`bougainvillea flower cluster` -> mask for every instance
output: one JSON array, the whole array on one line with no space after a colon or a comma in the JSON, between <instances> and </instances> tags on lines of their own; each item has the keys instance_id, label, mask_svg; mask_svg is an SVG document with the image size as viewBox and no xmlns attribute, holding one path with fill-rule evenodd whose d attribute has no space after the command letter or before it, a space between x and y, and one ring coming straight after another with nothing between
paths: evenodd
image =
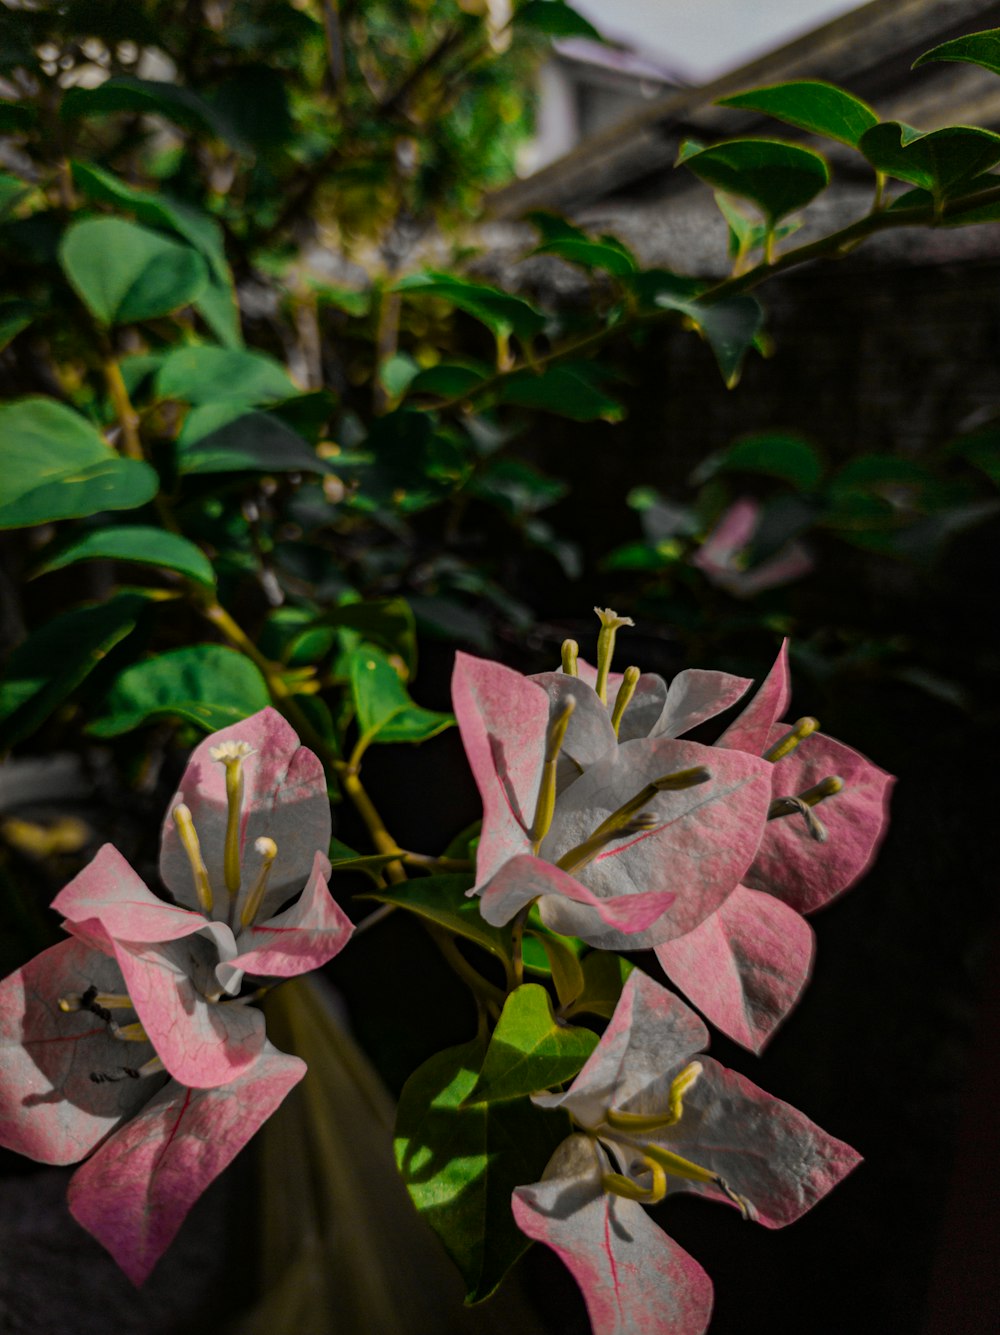
<instances>
[{"instance_id":1,"label":"bougainvillea flower cluster","mask_svg":"<svg viewBox=\"0 0 1000 1335\"><path fill-rule=\"evenodd\" d=\"M164 824L160 862L161 878L177 904L155 896L114 847L107 845L53 901L73 939L53 946L0 984L0 1039L5 1075L0 1098L0 1143L43 1162L65 1164L91 1156L74 1175L69 1188L70 1209L138 1284L147 1276L196 1199L301 1079L306 1065L267 1043L264 1019L243 979L287 978L323 964L345 946L353 927L327 890L330 812L322 766L276 711L269 709L209 737L194 751Z\"/></svg>"},{"instance_id":2,"label":"bougainvillea flower cluster","mask_svg":"<svg viewBox=\"0 0 1000 1335\"><path fill-rule=\"evenodd\" d=\"M486 920L501 924L536 898L546 926L610 950L653 947L664 970L719 1029L758 1052L796 1003L809 977L815 942L803 915L827 903L865 872L884 830L891 777L851 748L820 733L814 719L779 723L790 697L787 645L754 697L712 747L682 737L736 704L752 683L727 673L689 668L667 685L657 674L609 671L615 632L628 620L598 609L602 624L596 669L578 658L575 643L565 646L563 670L526 678L496 663L458 655L453 683L456 717L485 808L476 884Z\"/></svg>"},{"instance_id":3,"label":"bougainvillea flower cluster","mask_svg":"<svg viewBox=\"0 0 1000 1335\"><path fill-rule=\"evenodd\" d=\"M534 1095L537 1105L569 1111L578 1129L557 1149L540 1182L516 1189L511 1206L523 1233L550 1246L567 1265L582 1290L595 1335L701 1334L708 1325L712 1301L712 1284L701 1266L653 1222L643 1209L678 1191L691 1191L740 1209L744 1216L776 1229L797 1220L859 1163L861 1157L849 1146L824 1132L804 1115L703 1054L709 1035L699 1018L675 996L636 969L629 978L609 1026L583 1069L565 1093Z\"/></svg>"}]
</instances>

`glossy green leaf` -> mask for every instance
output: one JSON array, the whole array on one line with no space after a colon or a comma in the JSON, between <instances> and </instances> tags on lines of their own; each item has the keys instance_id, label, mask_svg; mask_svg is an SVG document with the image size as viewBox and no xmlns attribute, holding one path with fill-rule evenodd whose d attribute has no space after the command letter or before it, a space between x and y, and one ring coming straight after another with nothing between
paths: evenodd
<instances>
[{"instance_id":1,"label":"glossy green leaf","mask_svg":"<svg viewBox=\"0 0 1000 1335\"><path fill-rule=\"evenodd\" d=\"M129 323L163 316L195 300L205 289L209 276L204 257L188 245L180 244L159 233L119 218L101 217L74 223L67 229L59 249L60 262L72 287L98 322L107 326Z\"/></svg>"},{"instance_id":2,"label":"glossy green leaf","mask_svg":"<svg viewBox=\"0 0 1000 1335\"><path fill-rule=\"evenodd\" d=\"M733 388L738 383L745 357L761 331L764 315L759 302L751 296L741 295L710 303L677 296L667 290L654 298L654 304L660 308L676 311L690 320L712 348L727 388Z\"/></svg>"},{"instance_id":3,"label":"glossy green leaf","mask_svg":"<svg viewBox=\"0 0 1000 1335\"><path fill-rule=\"evenodd\" d=\"M868 104L840 88L824 81L801 80L760 87L717 99L717 105L754 111L804 130L856 147L862 134L878 122L878 116Z\"/></svg>"},{"instance_id":4,"label":"glossy green leaf","mask_svg":"<svg viewBox=\"0 0 1000 1335\"><path fill-rule=\"evenodd\" d=\"M607 394L577 368L565 364L551 367L539 374L526 370L504 378L499 397L502 402L517 406L548 411L575 421L603 420L612 422L621 420L625 411L622 403Z\"/></svg>"},{"instance_id":5,"label":"glossy green leaf","mask_svg":"<svg viewBox=\"0 0 1000 1335\"><path fill-rule=\"evenodd\" d=\"M398 674L384 653L373 645L363 644L349 655L349 674L360 736L380 743L403 742L422 742L438 734L454 722L453 715L424 709L413 702Z\"/></svg>"},{"instance_id":6,"label":"glossy green leaf","mask_svg":"<svg viewBox=\"0 0 1000 1335\"><path fill-rule=\"evenodd\" d=\"M0 506L0 528L24 527L66 518L84 517L104 511L137 508L151 499L159 489L156 472L144 462L122 458L109 448L87 420L58 401L33 396L0 407L0 469L4 478Z\"/></svg>"},{"instance_id":7,"label":"glossy green leaf","mask_svg":"<svg viewBox=\"0 0 1000 1335\"><path fill-rule=\"evenodd\" d=\"M19 203L31 194L33 187L19 178L4 172L0 172L0 220L6 219L16 208Z\"/></svg>"},{"instance_id":8,"label":"glossy green leaf","mask_svg":"<svg viewBox=\"0 0 1000 1335\"><path fill-rule=\"evenodd\" d=\"M618 1003L623 985L635 966L625 958L607 951L595 951L586 954L582 961L582 970L584 977L584 987L578 998L567 1011L568 1015L590 1013L610 1020Z\"/></svg>"},{"instance_id":9,"label":"glossy green leaf","mask_svg":"<svg viewBox=\"0 0 1000 1335\"><path fill-rule=\"evenodd\" d=\"M788 214L806 206L829 184L830 172L826 160L817 152L782 141L747 138L727 141L702 149L683 158L683 164L703 180L715 188L751 201L760 208L769 225L773 226Z\"/></svg>"},{"instance_id":10,"label":"glossy green leaf","mask_svg":"<svg viewBox=\"0 0 1000 1335\"><path fill-rule=\"evenodd\" d=\"M920 55L910 68L915 69L933 62L964 62L976 64L996 74L1000 74L1000 29L990 29L964 35L942 43Z\"/></svg>"},{"instance_id":11,"label":"glossy green leaf","mask_svg":"<svg viewBox=\"0 0 1000 1335\"><path fill-rule=\"evenodd\" d=\"M511 952L511 927L493 927L483 919L478 898L468 897L467 892L475 882L472 873L449 874L415 877L403 883L385 888L367 897L396 906L434 923L488 951L501 961L508 962Z\"/></svg>"},{"instance_id":12,"label":"glossy green leaf","mask_svg":"<svg viewBox=\"0 0 1000 1335\"><path fill-rule=\"evenodd\" d=\"M583 37L593 41L603 42L604 38L588 19L562 0L528 0L514 14L513 22L517 26L530 28L553 37Z\"/></svg>"},{"instance_id":13,"label":"glossy green leaf","mask_svg":"<svg viewBox=\"0 0 1000 1335\"><path fill-rule=\"evenodd\" d=\"M582 237L560 237L545 241L532 254L554 255L589 271L602 270L614 276L620 276L634 272L639 268L635 259L622 244Z\"/></svg>"},{"instance_id":14,"label":"glossy green leaf","mask_svg":"<svg viewBox=\"0 0 1000 1335\"><path fill-rule=\"evenodd\" d=\"M89 199L129 211L143 224L173 232L185 240L205 258L209 272L207 285L193 303L217 338L227 347L239 348L242 344L239 315L232 276L226 258L221 228L214 219L185 203L166 195L134 188L111 173L91 163L73 162L72 169L74 184Z\"/></svg>"},{"instance_id":15,"label":"glossy green leaf","mask_svg":"<svg viewBox=\"0 0 1000 1335\"><path fill-rule=\"evenodd\" d=\"M8 345L22 330L30 325L38 312L35 306L23 300L13 299L0 302L0 351Z\"/></svg>"},{"instance_id":16,"label":"glossy green leaf","mask_svg":"<svg viewBox=\"0 0 1000 1335\"><path fill-rule=\"evenodd\" d=\"M353 873L358 872L363 873L378 884L382 881L381 873L387 865L399 859L403 850L395 850L391 852L371 855L360 855L336 840L332 840L330 852L331 872Z\"/></svg>"},{"instance_id":17,"label":"glossy green leaf","mask_svg":"<svg viewBox=\"0 0 1000 1335\"><path fill-rule=\"evenodd\" d=\"M876 169L891 177L906 181L930 191L936 200L941 201L967 192L972 181L1000 161L1000 135L977 127L952 126L925 133L903 123L894 121L875 126L859 140L859 148Z\"/></svg>"},{"instance_id":18,"label":"glossy green leaf","mask_svg":"<svg viewBox=\"0 0 1000 1335\"><path fill-rule=\"evenodd\" d=\"M155 387L157 397L175 399L195 405L232 400L249 406L278 402L295 394L297 390L281 363L261 352L201 345L173 349L163 360L156 378Z\"/></svg>"},{"instance_id":19,"label":"glossy green leaf","mask_svg":"<svg viewBox=\"0 0 1000 1335\"><path fill-rule=\"evenodd\" d=\"M403 396L420 370L419 364L410 356L404 353L396 353L385 360L379 367L378 380L391 399L397 399Z\"/></svg>"},{"instance_id":20,"label":"glossy green leaf","mask_svg":"<svg viewBox=\"0 0 1000 1335\"><path fill-rule=\"evenodd\" d=\"M45 623L12 652L6 664L0 688L0 750L4 750L33 733L98 665L112 649L134 629L141 614L149 604L149 597L137 591L123 589L104 602L79 607L59 614Z\"/></svg>"},{"instance_id":21,"label":"glossy green leaf","mask_svg":"<svg viewBox=\"0 0 1000 1335\"><path fill-rule=\"evenodd\" d=\"M393 290L412 296L430 296L443 299L477 319L498 335L515 334L524 339L530 338L541 331L545 323L545 317L526 301L495 288L457 278L452 275L432 272L408 276L396 284Z\"/></svg>"},{"instance_id":22,"label":"glossy green leaf","mask_svg":"<svg viewBox=\"0 0 1000 1335\"><path fill-rule=\"evenodd\" d=\"M269 693L261 672L243 655L222 645L195 644L155 656L125 669L116 679L106 697L102 714L89 725L88 732L99 737L117 736L161 717L179 717L211 732L240 721L271 704Z\"/></svg>"},{"instance_id":23,"label":"glossy green leaf","mask_svg":"<svg viewBox=\"0 0 1000 1335\"><path fill-rule=\"evenodd\" d=\"M556 1022L548 992L539 984L524 984L508 996L502 1014L490 1041L478 1080L466 1098L471 1102L498 1102L545 1090L574 1078L598 1043L598 1036L589 1030Z\"/></svg>"},{"instance_id":24,"label":"glossy green leaf","mask_svg":"<svg viewBox=\"0 0 1000 1335\"><path fill-rule=\"evenodd\" d=\"M181 474L204 474L246 471L257 472L300 472L323 473L331 471L331 465L320 459L304 439L289 427L274 413L250 410L238 402L214 402L194 407L188 414L177 441L177 466Z\"/></svg>"},{"instance_id":25,"label":"glossy green leaf","mask_svg":"<svg viewBox=\"0 0 1000 1335\"><path fill-rule=\"evenodd\" d=\"M60 107L60 117L67 120L124 112L159 115L180 125L226 139L235 147L240 146L227 122L200 96L176 83L118 75L93 88L74 87L66 91Z\"/></svg>"},{"instance_id":26,"label":"glossy green leaf","mask_svg":"<svg viewBox=\"0 0 1000 1335\"><path fill-rule=\"evenodd\" d=\"M564 1113L540 1110L524 1098L494 1104L465 1102L476 1081L484 1053L483 1045L477 1041L436 1054L410 1077L402 1092L397 1113L395 1148L397 1165L417 1210L438 1235L460 1271L467 1288L467 1303L486 1299L530 1243L514 1224L509 1202L514 1187L538 1180L556 1147L569 1134L570 1124Z\"/></svg>"},{"instance_id":27,"label":"glossy green leaf","mask_svg":"<svg viewBox=\"0 0 1000 1335\"><path fill-rule=\"evenodd\" d=\"M128 561L173 570L208 588L215 587L215 575L210 561L196 545L180 535L156 527L135 525L126 527L103 527L84 534L45 562L36 573L41 574L83 561L94 559L111 559Z\"/></svg>"},{"instance_id":28,"label":"glossy green leaf","mask_svg":"<svg viewBox=\"0 0 1000 1335\"><path fill-rule=\"evenodd\" d=\"M745 438L733 444L718 457L712 472L727 471L756 473L778 478L803 491L810 491L820 482L824 468L815 447L798 437L775 433L768 433Z\"/></svg>"}]
</instances>

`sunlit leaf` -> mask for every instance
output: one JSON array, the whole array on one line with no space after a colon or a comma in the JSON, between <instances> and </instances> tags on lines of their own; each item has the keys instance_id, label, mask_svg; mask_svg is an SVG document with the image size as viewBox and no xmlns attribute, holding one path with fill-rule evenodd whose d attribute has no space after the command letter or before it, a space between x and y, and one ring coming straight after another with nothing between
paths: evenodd
<instances>
[{"instance_id":1,"label":"sunlit leaf","mask_svg":"<svg viewBox=\"0 0 1000 1335\"><path fill-rule=\"evenodd\" d=\"M349 666L350 683L361 736L380 743L426 741L453 724L453 715L424 709L413 702L398 674L383 652L372 645L363 644L350 655Z\"/></svg>"},{"instance_id":2,"label":"sunlit leaf","mask_svg":"<svg viewBox=\"0 0 1000 1335\"><path fill-rule=\"evenodd\" d=\"M175 571L207 587L215 587L215 576L211 562L197 546L182 536L156 527L135 525L126 527L104 527L89 531L46 560L36 573L41 574L87 560L98 559L114 559L144 564Z\"/></svg>"},{"instance_id":3,"label":"sunlit leaf","mask_svg":"<svg viewBox=\"0 0 1000 1335\"><path fill-rule=\"evenodd\" d=\"M497 1102L548 1089L574 1077L578 1073L597 1044L597 1035L589 1030L555 1021L548 992L539 984L525 984L510 994L491 1038L478 1080L467 1098L472 1104L478 1101Z\"/></svg>"}]
</instances>

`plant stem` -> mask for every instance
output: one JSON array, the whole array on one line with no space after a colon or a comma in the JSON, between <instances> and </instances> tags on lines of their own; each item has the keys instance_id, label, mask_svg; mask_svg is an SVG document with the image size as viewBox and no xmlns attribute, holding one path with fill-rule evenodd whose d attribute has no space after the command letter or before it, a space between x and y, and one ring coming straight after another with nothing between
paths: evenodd
<instances>
[{"instance_id":1,"label":"plant stem","mask_svg":"<svg viewBox=\"0 0 1000 1335\"><path fill-rule=\"evenodd\" d=\"M522 985L524 977L523 948L523 938L525 926L530 909L530 904L519 911L512 923L512 933L511 937L512 949L512 989Z\"/></svg>"},{"instance_id":2,"label":"plant stem","mask_svg":"<svg viewBox=\"0 0 1000 1335\"><path fill-rule=\"evenodd\" d=\"M103 363L103 370L106 384L122 433L122 451L126 457L141 461L144 457L139 433L139 417L131 402L118 362L112 350L108 346Z\"/></svg>"},{"instance_id":3,"label":"plant stem","mask_svg":"<svg viewBox=\"0 0 1000 1335\"><path fill-rule=\"evenodd\" d=\"M446 960L458 976L466 983L477 999L482 1001L497 1014L502 1007L505 999L501 990L484 978L472 967L461 953L450 934L444 929L425 922L430 934Z\"/></svg>"},{"instance_id":4,"label":"plant stem","mask_svg":"<svg viewBox=\"0 0 1000 1335\"><path fill-rule=\"evenodd\" d=\"M406 851L402 860L406 865L418 867L437 872L466 872L474 870L474 861L467 859L460 859L444 857L438 857Z\"/></svg>"},{"instance_id":5,"label":"plant stem","mask_svg":"<svg viewBox=\"0 0 1000 1335\"><path fill-rule=\"evenodd\" d=\"M352 802L365 824L373 844L379 853L393 853L399 846L388 832L378 812L362 784L356 772L349 766L341 764L337 766L344 791ZM383 872L390 881L397 884L407 879L401 861L397 859L386 864Z\"/></svg>"}]
</instances>

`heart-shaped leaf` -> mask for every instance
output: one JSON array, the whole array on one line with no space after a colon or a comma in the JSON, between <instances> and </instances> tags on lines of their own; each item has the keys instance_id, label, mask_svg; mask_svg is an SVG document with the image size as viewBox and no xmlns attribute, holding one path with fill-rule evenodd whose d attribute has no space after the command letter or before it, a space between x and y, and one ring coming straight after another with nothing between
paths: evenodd
<instances>
[{"instance_id":1,"label":"heart-shaped leaf","mask_svg":"<svg viewBox=\"0 0 1000 1335\"><path fill-rule=\"evenodd\" d=\"M508 997L499 1021L490 1041L478 1080L467 1097L470 1102L483 1101L492 1103L520 1097L544 1090L574 1077L582 1067L598 1042L597 1035L589 1030L557 1022L553 1015L549 994L539 984L524 984Z\"/></svg>"},{"instance_id":2,"label":"heart-shaped leaf","mask_svg":"<svg viewBox=\"0 0 1000 1335\"><path fill-rule=\"evenodd\" d=\"M439 1237L461 1273L468 1290L468 1303L486 1299L530 1243L514 1223L510 1205L513 1188L539 1179L556 1146L569 1134L570 1124L564 1113L539 1110L527 1099L513 1099L495 1104L466 1101L477 1079L484 1054L484 1045L476 1041L438 1053L411 1075L401 1094L397 1115L395 1147L397 1165L416 1208Z\"/></svg>"},{"instance_id":3,"label":"heart-shaped leaf","mask_svg":"<svg viewBox=\"0 0 1000 1335\"><path fill-rule=\"evenodd\" d=\"M383 652L371 645L363 644L350 654L349 675L361 738L381 743L400 742L421 742L434 736L455 722L452 715L424 709L413 702L398 674Z\"/></svg>"},{"instance_id":4,"label":"heart-shaped leaf","mask_svg":"<svg viewBox=\"0 0 1000 1335\"><path fill-rule=\"evenodd\" d=\"M799 80L761 87L717 99L717 105L755 111L801 129L856 147L861 135L878 122L878 116L868 104L842 89L825 81Z\"/></svg>"},{"instance_id":5,"label":"heart-shaped leaf","mask_svg":"<svg viewBox=\"0 0 1000 1335\"><path fill-rule=\"evenodd\" d=\"M70 284L98 322L106 326L130 323L165 315L199 298L208 283L208 269L203 256L189 246L171 240L164 235L119 218L101 217L74 223L67 229L59 248L59 258Z\"/></svg>"},{"instance_id":6,"label":"heart-shaped leaf","mask_svg":"<svg viewBox=\"0 0 1000 1335\"><path fill-rule=\"evenodd\" d=\"M188 413L177 441L177 467L181 474L203 474L237 472L300 472L323 473L330 471L330 465L319 457L306 441L275 413L251 409L239 402L223 401L203 404L195 407Z\"/></svg>"}]
</instances>

